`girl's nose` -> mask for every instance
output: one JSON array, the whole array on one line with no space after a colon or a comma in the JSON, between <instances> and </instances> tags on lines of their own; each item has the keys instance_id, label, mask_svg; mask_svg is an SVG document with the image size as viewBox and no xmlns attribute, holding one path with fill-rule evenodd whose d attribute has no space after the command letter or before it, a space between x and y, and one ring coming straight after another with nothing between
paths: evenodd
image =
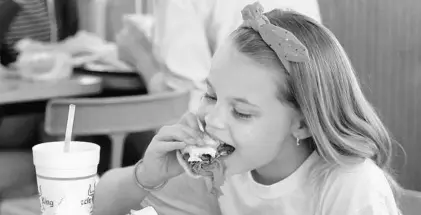
<instances>
[{"instance_id":1,"label":"girl's nose","mask_svg":"<svg viewBox=\"0 0 421 215\"><path fill-rule=\"evenodd\" d=\"M219 115L215 113L216 111L214 112L212 114L212 112L206 115L205 115L204 119L206 124L206 128L209 129L211 129L222 130L226 128L226 124L223 116Z\"/></svg>"}]
</instances>

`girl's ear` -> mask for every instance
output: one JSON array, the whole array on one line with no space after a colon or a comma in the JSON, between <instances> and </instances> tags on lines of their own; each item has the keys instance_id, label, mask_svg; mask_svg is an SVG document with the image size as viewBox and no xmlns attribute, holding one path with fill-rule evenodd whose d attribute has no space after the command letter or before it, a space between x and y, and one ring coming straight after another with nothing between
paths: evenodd
<instances>
[{"instance_id":1,"label":"girl's ear","mask_svg":"<svg viewBox=\"0 0 421 215\"><path fill-rule=\"evenodd\" d=\"M305 139L311 137L311 133L304 117L301 113L299 114L297 114L295 118L293 120L291 127L291 131L294 137L300 139Z\"/></svg>"}]
</instances>

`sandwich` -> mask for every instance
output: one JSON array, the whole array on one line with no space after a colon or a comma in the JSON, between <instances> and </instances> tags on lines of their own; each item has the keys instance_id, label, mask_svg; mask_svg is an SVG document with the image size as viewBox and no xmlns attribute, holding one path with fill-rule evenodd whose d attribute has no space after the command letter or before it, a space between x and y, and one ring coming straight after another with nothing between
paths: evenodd
<instances>
[{"instance_id":1,"label":"sandwich","mask_svg":"<svg viewBox=\"0 0 421 215\"><path fill-rule=\"evenodd\" d=\"M217 140L205 133L203 139L205 144L198 146L192 146L190 145L183 149L177 151L177 158L179 163L185 170L188 175L194 178L207 177L215 177L216 172L222 173L224 168L222 164L221 159L228 156L233 153L235 149L234 147L219 140Z\"/></svg>"}]
</instances>

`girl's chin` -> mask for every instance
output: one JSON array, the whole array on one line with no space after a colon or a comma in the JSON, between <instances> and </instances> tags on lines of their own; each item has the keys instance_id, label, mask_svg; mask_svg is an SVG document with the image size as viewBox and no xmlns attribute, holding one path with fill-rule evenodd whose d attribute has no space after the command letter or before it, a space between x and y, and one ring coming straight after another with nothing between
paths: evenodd
<instances>
[{"instance_id":1,"label":"girl's chin","mask_svg":"<svg viewBox=\"0 0 421 215\"><path fill-rule=\"evenodd\" d=\"M231 168L227 167L226 171L225 172L225 176L228 177L240 174L243 174L249 171L246 170L243 170Z\"/></svg>"},{"instance_id":2,"label":"girl's chin","mask_svg":"<svg viewBox=\"0 0 421 215\"><path fill-rule=\"evenodd\" d=\"M224 160L225 170L225 176L227 177L246 172L247 171L242 171L243 168L239 166L238 167L238 163L240 162L234 160L234 159L227 158ZM237 165L235 165L236 163Z\"/></svg>"},{"instance_id":3,"label":"girl's chin","mask_svg":"<svg viewBox=\"0 0 421 215\"><path fill-rule=\"evenodd\" d=\"M258 167L256 167L250 163L243 161L245 160L241 160L230 158L226 158L228 159L224 160L225 170L225 176L229 177L230 176L247 173L257 168Z\"/></svg>"}]
</instances>

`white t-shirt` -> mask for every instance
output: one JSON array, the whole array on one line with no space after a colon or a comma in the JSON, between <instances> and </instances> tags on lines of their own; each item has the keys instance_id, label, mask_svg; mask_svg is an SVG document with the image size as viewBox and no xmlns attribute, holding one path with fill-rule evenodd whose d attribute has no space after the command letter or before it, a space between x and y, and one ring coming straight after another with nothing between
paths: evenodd
<instances>
[{"instance_id":1,"label":"white t-shirt","mask_svg":"<svg viewBox=\"0 0 421 215\"><path fill-rule=\"evenodd\" d=\"M257 0L155 0L154 13L155 25L153 36L155 46L154 51L155 56L169 69L172 74L194 82L199 88L204 87L203 82L208 75L210 69L212 56L217 48L242 22L241 10L248 4L254 3ZM292 9L308 16L318 21L322 21L317 0L259 0L267 12L276 8L287 9ZM176 88L177 80L167 80L170 84L172 88ZM192 112L198 105L197 100L191 104ZM201 93L192 93L194 97L200 97ZM181 89L185 86L181 80L179 83Z\"/></svg>"},{"instance_id":2,"label":"white t-shirt","mask_svg":"<svg viewBox=\"0 0 421 215\"><path fill-rule=\"evenodd\" d=\"M226 180L222 188L223 195L218 199L209 193L204 181L200 179L192 179L184 174L170 181L163 190L152 193L142 202L142 206L153 206L160 215L182 215L186 214L197 215L257 215L315 215L316 205L320 204L321 215L395 215L399 214L392 191L384 174L371 160L367 160L353 167L337 169L330 173L328 177L323 180L328 185L320 191L320 184L312 181L312 170L319 167L324 162L315 151L295 172L285 179L275 184L267 186L256 183L253 179L250 172L234 176Z\"/></svg>"}]
</instances>

